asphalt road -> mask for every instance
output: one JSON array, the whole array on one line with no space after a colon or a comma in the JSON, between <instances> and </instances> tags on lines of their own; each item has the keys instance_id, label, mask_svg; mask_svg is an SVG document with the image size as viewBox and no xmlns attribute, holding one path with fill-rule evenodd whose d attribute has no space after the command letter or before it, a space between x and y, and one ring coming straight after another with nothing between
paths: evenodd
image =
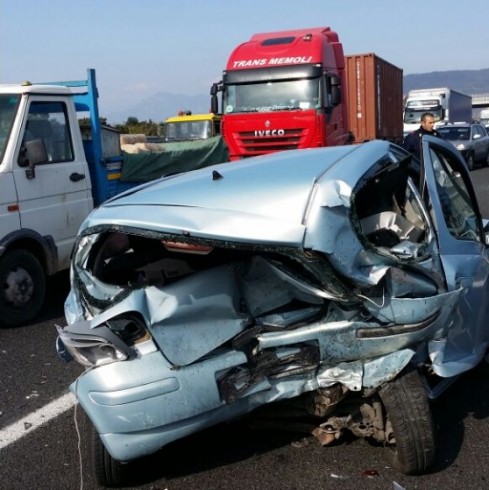
<instances>
[{"instance_id":1,"label":"asphalt road","mask_svg":"<svg viewBox=\"0 0 489 490\"><path fill-rule=\"evenodd\" d=\"M134 480L130 489L173 490L252 490L405 489L484 490L489 488L489 453L486 449L489 439L489 369L483 366L459 378L445 394L432 405L437 428L439 449L434 470L428 475L409 477L400 474L389 466L384 450L360 439L344 438L333 446L323 447L312 437L290 432L279 432L251 429L246 419L207 430L171 445L150 458L134 466L132 473ZM50 282L49 298L42 316L36 323L18 329L0 329L0 431L6 427L66 393L68 385L83 371L76 363L64 364L55 352L56 325L63 323L63 302L68 290L68 277L63 273ZM44 489L75 489L90 490L98 488L91 477L88 465L89 428L86 419L72 408L35 430L25 424L25 436L0 450L0 490ZM489 218L489 169L477 169L472 174L483 215Z\"/></svg>"}]
</instances>

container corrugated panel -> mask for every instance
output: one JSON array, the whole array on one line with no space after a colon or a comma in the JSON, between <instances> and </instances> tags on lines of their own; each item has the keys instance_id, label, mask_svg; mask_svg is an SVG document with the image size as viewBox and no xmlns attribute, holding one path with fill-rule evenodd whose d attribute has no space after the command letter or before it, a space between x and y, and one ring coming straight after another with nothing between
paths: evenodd
<instances>
[{"instance_id":1,"label":"container corrugated panel","mask_svg":"<svg viewBox=\"0 0 489 490\"><path fill-rule=\"evenodd\" d=\"M402 141L403 132L402 113L402 82L403 73L401 69L384 60L373 53L350 55L345 55L349 129L353 133L355 142L362 142L374 139L385 139L397 142Z\"/></svg>"}]
</instances>

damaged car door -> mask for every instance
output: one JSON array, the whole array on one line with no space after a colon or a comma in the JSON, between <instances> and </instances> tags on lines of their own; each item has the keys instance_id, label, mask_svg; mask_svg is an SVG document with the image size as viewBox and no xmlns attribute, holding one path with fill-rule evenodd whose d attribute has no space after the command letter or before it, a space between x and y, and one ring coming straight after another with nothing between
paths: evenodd
<instances>
[{"instance_id":1,"label":"damaged car door","mask_svg":"<svg viewBox=\"0 0 489 490\"><path fill-rule=\"evenodd\" d=\"M439 245L440 257L448 291L461 290L461 297L454 314L445 326L445 335L438 340L432 340L429 344L429 353L435 373L446 378L455 376L475 366L483 357L487 349L489 334L488 282L489 270L488 251L483 224L476 197L469 174L463 161L446 142L434 137L426 137L423 142L423 156L426 188L430 197L431 212Z\"/></svg>"}]
</instances>

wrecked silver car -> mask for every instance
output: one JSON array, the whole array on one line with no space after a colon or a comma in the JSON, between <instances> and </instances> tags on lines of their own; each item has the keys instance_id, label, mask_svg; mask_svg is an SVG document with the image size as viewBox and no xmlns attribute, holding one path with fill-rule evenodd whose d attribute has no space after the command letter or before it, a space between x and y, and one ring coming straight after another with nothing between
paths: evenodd
<instances>
[{"instance_id":1,"label":"wrecked silver car","mask_svg":"<svg viewBox=\"0 0 489 490\"><path fill-rule=\"evenodd\" d=\"M389 141L374 141L358 145L283 152L164 178L105 203L91 214L82 227L74 250L71 274L72 288L65 305L67 327L59 328L58 351L88 368L70 387L95 428L99 447L94 463L99 483L110 486L122 483L124 463L152 453L171 442L202 429L269 406L276 415L293 401L294 411L309 419L313 432L324 446L336 440L346 431L385 444L401 471L412 474L426 471L435 459L435 438L429 404L458 375L476 365L485 355L488 342L488 251L483 224L465 162L448 142L428 136L423 142L422 163Z\"/></svg>"}]
</instances>

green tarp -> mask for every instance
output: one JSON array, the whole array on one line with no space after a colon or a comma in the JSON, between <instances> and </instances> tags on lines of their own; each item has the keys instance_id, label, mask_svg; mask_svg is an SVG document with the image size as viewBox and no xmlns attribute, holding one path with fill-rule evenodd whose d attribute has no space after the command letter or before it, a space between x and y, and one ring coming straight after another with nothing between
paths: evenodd
<instances>
[{"instance_id":1,"label":"green tarp","mask_svg":"<svg viewBox=\"0 0 489 490\"><path fill-rule=\"evenodd\" d=\"M189 171L228 161L228 150L221 135L204 140L181 142L163 143L159 145L165 151L145 151L138 153L131 153L123 152L124 157L121 175L121 182L146 182L167 175Z\"/></svg>"}]
</instances>

